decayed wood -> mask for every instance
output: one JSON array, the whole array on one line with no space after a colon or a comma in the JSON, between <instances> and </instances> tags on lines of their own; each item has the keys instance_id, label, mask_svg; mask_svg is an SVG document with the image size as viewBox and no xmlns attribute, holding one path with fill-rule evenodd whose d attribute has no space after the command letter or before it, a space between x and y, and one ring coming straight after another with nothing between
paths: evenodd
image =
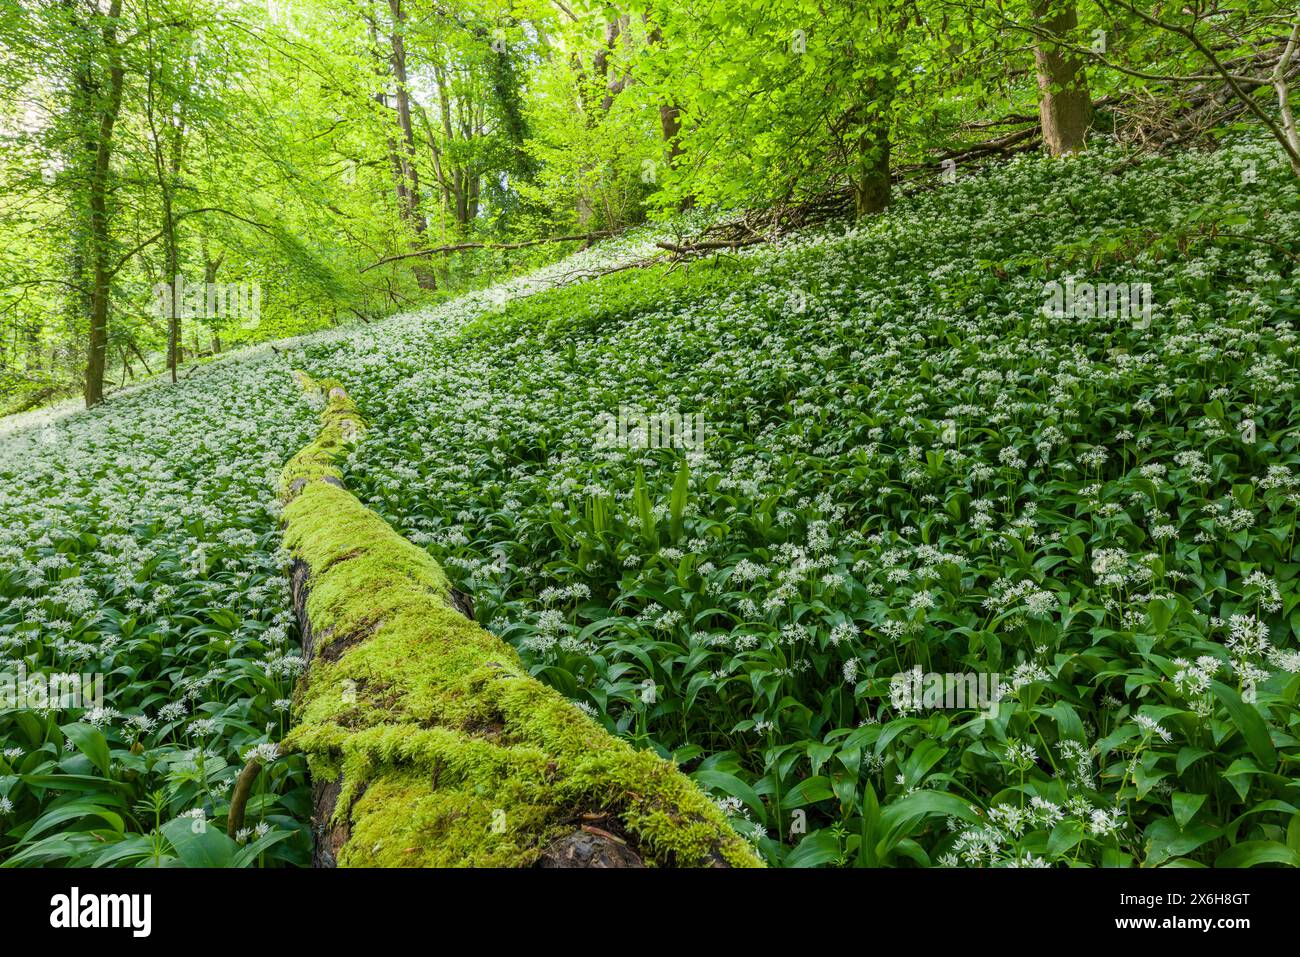
<instances>
[{"instance_id":1,"label":"decayed wood","mask_svg":"<svg viewBox=\"0 0 1300 957\"><path fill-rule=\"evenodd\" d=\"M312 788L313 811L311 825L314 842L312 864L316 868L332 868L336 866L338 854L350 835L346 822L331 823L342 788L342 775L333 778L314 782Z\"/></svg>"},{"instance_id":2,"label":"decayed wood","mask_svg":"<svg viewBox=\"0 0 1300 957\"><path fill-rule=\"evenodd\" d=\"M645 866L642 860L621 838L591 826L586 826L554 841L545 848L536 866L543 868L640 868Z\"/></svg>"}]
</instances>

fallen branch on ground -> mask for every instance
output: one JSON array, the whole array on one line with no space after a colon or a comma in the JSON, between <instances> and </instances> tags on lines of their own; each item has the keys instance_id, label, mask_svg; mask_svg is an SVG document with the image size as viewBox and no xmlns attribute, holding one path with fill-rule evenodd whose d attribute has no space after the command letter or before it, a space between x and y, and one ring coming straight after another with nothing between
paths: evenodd
<instances>
[{"instance_id":1,"label":"fallen branch on ground","mask_svg":"<svg viewBox=\"0 0 1300 957\"><path fill-rule=\"evenodd\" d=\"M725 249L737 249L758 244L766 241L762 236L740 240L701 240L684 244L676 244L663 241L656 242L656 246L680 256L685 256Z\"/></svg>"}]
</instances>

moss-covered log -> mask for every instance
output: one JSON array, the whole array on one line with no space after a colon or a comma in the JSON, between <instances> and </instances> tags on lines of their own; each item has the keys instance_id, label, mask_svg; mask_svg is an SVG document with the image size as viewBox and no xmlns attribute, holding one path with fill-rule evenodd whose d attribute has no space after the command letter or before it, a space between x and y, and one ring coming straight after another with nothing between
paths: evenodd
<instances>
[{"instance_id":1,"label":"moss-covered log","mask_svg":"<svg viewBox=\"0 0 1300 957\"><path fill-rule=\"evenodd\" d=\"M672 765L609 734L563 696L529 676L513 649L465 616L440 565L346 491L338 464L365 424L339 384L301 377L304 387L325 396L320 435L287 464L282 479L284 539L292 558L294 603L302 628L308 669L295 697L295 725L284 747L307 755L314 782L316 863L325 866L754 866L761 863L712 801Z\"/></svg>"}]
</instances>

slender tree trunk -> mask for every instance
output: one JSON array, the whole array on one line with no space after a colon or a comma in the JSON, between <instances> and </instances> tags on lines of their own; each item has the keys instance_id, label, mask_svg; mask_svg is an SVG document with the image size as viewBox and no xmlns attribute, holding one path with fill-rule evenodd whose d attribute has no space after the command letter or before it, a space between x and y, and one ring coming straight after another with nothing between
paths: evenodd
<instances>
[{"instance_id":1,"label":"slender tree trunk","mask_svg":"<svg viewBox=\"0 0 1300 957\"><path fill-rule=\"evenodd\" d=\"M859 143L859 163L854 186L855 212L859 216L877 214L885 211L891 203L891 143L887 123L873 123L872 128L861 135Z\"/></svg>"},{"instance_id":2,"label":"slender tree trunk","mask_svg":"<svg viewBox=\"0 0 1300 957\"><path fill-rule=\"evenodd\" d=\"M417 249L422 244L421 240L427 230L427 222L420 207L420 194L419 175L415 163L415 153L403 32L406 21L400 0L388 0L393 21L391 37L391 65L396 88L395 97L398 123L401 133L400 149L395 153L399 162L406 203L405 218L415 233ZM417 263L412 267L418 284L422 289L436 289L437 283L431 267L425 263Z\"/></svg>"},{"instance_id":3,"label":"slender tree trunk","mask_svg":"<svg viewBox=\"0 0 1300 957\"><path fill-rule=\"evenodd\" d=\"M621 15L606 24L605 40L606 48L597 54L597 69L606 80L605 92L600 104L602 113L608 113L616 97L626 86L629 81L629 76L625 71L622 75L609 76L609 55L613 52L618 39L623 36L625 44L630 36L628 29L630 18L626 15Z\"/></svg>"},{"instance_id":4,"label":"slender tree trunk","mask_svg":"<svg viewBox=\"0 0 1300 957\"><path fill-rule=\"evenodd\" d=\"M102 32L109 63L107 97L102 105L94 146L94 155L89 186L90 232L89 240L92 278L87 363L84 395L86 406L90 407L102 402L107 348L110 289L113 273L110 267L110 232L108 197L113 132L121 106L124 72L120 50L117 45L117 21L121 12L121 0L112 0Z\"/></svg>"},{"instance_id":5,"label":"slender tree trunk","mask_svg":"<svg viewBox=\"0 0 1300 957\"><path fill-rule=\"evenodd\" d=\"M169 286L167 361L172 383L177 383L177 368L181 354L181 330L180 303L176 301L175 294L180 276L178 221L174 211L174 187L180 173L183 157L185 110L182 101L177 124L164 123L161 132L157 121L156 66L150 9L147 1L144 6L146 20L148 61L146 91L146 117L152 144L152 154L163 213L162 235L165 267L164 274ZM166 139L170 130L171 140ZM183 89L185 82L178 85Z\"/></svg>"},{"instance_id":6,"label":"slender tree trunk","mask_svg":"<svg viewBox=\"0 0 1300 957\"><path fill-rule=\"evenodd\" d=\"M463 237L468 234L470 225L477 214L477 200L479 188L479 177L471 161L443 165L435 149L435 161L443 172L443 187L445 200L455 220L457 236ZM438 89L439 111L443 135L450 144L460 140L468 143L474 135L473 129L462 110L458 110L459 115L453 119L449 82L445 69L440 65L434 64L434 75Z\"/></svg>"},{"instance_id":7,"label":"slender tree trunk","mask_svg":"<svg viewBox=\"0 0 1300 957\"><path fill-rule=\"evenodd\" d=\"M106 268L104 248L108 241L104 198L101 193L91 197L92 224L98 219L98 224L92 225L91 238L91 249L93 262L91 302L85 389L85 404L89 408L103 401L103 393L107 340L109 285L111 278Z\"/></svg>"},{"instance_id":8,"label":"slender tree trunk","mask_svg":"<svg viewBox=\"0 0 1300 957\"><path fill-rule=\"evenodd\" d=\"M144 367L147 374L152 375L152 371L148 364L147 360L135 342L132 340L128 343L131 350L136 356Z\"/></svg>"},{"instance_id":9,"label":"slender tree trunk","mask_svg":"<svg viewBox=\"0 0 1300 957\"><path fill-rule=\"evenodd\" d=\"M871 80L863 91L867 103L859 115L862 128L858 134L855 152L856 165L851 178L856 216L877 214L887 210L891 200L891 137L890 118L893 96L892 84L886 80Z\"/></svg>"},{"instance_id":10,"label":"slender tree trunk","mask_svg":"<svg viewBox=\"0 0 1300 957\"><path fill-rule=\"evenodd\" d=\"M1292 31L1272 75L1271 80L1277 96L1279 105L1280 126L1285 143L1289 146L1288 157L1293 173L1300 177L1300 134L1290 99L1289 85L1286 75L1291 62L1300 47L1300 22L1297 22Z\"/></svg>"},{"instance_id":11,"label":"slender tree trunk","mask_svg":"<svg viewBox=\"0 0 1300 957\"><path fill-rule=\"evenodd\" d=\"M666 147L669 166L675 169L683 150L678 139L681 129L680 108L675 102L660 105L659 109L661 130Z\"/></svg>"},{"instance_id":12,"label":"slender tree trunk","mask_svg":"<svg viewBox=\"0 0 1300 957\"><path fill-rule=\"evenodd\" d=\"M407 206L406 218L418 235L422 234L426 227L419 209L419 175L414 163L415 158L403 32L406 20L399 0L388 0L393 20L390 63L396 87L395 98L398 125L401 132L401 144L397 153L403 176Z\"/></svg>"},{"instance_id":13,"label":"slender tree trunk","mask_svg":"<svg viewBox=\"0 0 1300 957\"><path fill-rule=\"evenodd\" d=\"M389 131L386 135L386 146L388 151L395 191L397 197L399 214L403 222L408 222L410 203L408 187L398 150L396 138ZM377 92L374 97L377 103L387 109L386 95L382 92Z\"/></svg>"},{"instance_id":14,"label":"slender tree trunk","mask_svg":"<svg viewBox=\"0 0 1300 957\"><path fill-rule=\"evenodd\" d=\"M1052 37L1039 37L1035 44L1035 57L1038 85L1040 93L1039 109L1043 140L1051 155L1057 156L1076 152L1084 148L1086 132L1091 122L1091 100L1084 68L1080 58L1069 53L1051 38L1066 38L1077 26L1077 12L1073 0L1039 0L1034 11L1036 23Z\"/></svg>"},{"instance_id":15,"label":"slender tree trunk","mask_svg":"<svg viewBox=\"0 0 1300 957\"><path fill-rule=\"evenodd\" d=\"M172 383L177 383L177 367L180 360L180 304L175 297L179 277L179 257L177 243L175 222L173 217L170 192L167 188L163 186L163 233L165 264L165 273L169 282L168 337L167 362Z\"/></svg>"},{"instance_id":16,"label":"slender tree trunk","mask_svg":"<svg viewBox=\"0 0 1300 957\"><path fill-rule=\"evenodd\" d=\"M589 81L583 68L581 58L575 55L574 60L580 92L579 104L585 116L587 128L594 129L611 109L616 95L622 88L622 84L610 78L610 59L623 29L624 19L620 16L607 20L604 27L603 44L593 53L592 64L596 79ZM589 195L585 181L591 169L590 164L581 164L578 171L579 178L576 214L578 225L584 230L588 229L595 215L597 198ZM603 91L600 100L596 100L596 83ZM618 224L606 222L606 227L613 228Z\"/></svg>"},{"instance_id":17,"label":"slender tree trunk","mask_svg":"<svg viewBox=\"0 0 1300 957\"><path fill-rule=\"evenodd\" d=\"M391 166L399 216L415 235L419 246L419 239L426 231L428 225L420 210L418 172L414 164L413 144L411 136L409 92L406 87L405 51L401 31L405 18L398 0L388 0L394 20L386 66L380 48L377 20L372 11L364 14L369 30L371 44L377 63L377 75L385 82L391 75L396 81L395 105L397 116L397 127L405 142L401 144L388 127L385 132L387 149ZM413 264L413 272L420 288L436 289L436 276L426 263ZM387 96L382 89L374 93L373 99L385 112L388 108Z\"/></svg>"},{"instance_id":18,"label":"slender tree trunk","mask_svg":"<svg viewBox=\"0 0 1300 957\"><path fill-rule=\"evenodd\" d=\"M177 125L174 129L169 167L159 180L166 200L166 231L164 236L166 256L168 265L168 275L175 277L181 273L179 226L174 211L175 184L179 178L183 161L185 110L182 104ZM180 360L181 318L177 303L173 303L171 326L169 331L174 353L171 369L172 382L177 382L177 365Z\"/></svg>"},{"instance_id":19,"label":"slender tree trunk","mask_svg":"<svg viewBox=\"0 0 1300 957\"><path fill-rule=\"evenodd\" d=\"M91 229L89 204L74 188L67 201L71 220L68 239L66 260L69 282L64 302L65 320L78 339L86 332L92 311L89 254ZM69 125L80 132L92 129L97 108L97 90L93 70L93 55L90 41L83 45L70 92ZM80 133L70 139L62 152L66 167L80 171L79 182L89 183L93 171L96 148L93 138ZM53 370L57 362L57 351L51 351L50 366ZM72 0L63 0L65 8L71 9ZM87 37L94 36L87 27Z\"/></svg>"},{"instance_id":20,"label":"slender tree trunk","mask_svg":"<svg viewBox=\"0 0 1300 957\"><path fill-rule=\"evenodd\" d=\"M200 251L204 265L204 277L205 289L215 284L219 270L224 260L225 253L223 251L215 260L210 257L208 239L204 236L200 236ZM221 353L220 323L212 322L213 355ZM209 317L210 321L216 317Z\"/></svg>"},{"instance_id":21,"label":"slender tree trunk","mask_svg":"<svg viewBox=\"0 0 1300 957\"><path fill-rule=\"evenodd\" d=\"M81 332L91 313L91 299L87 282L86 252L89 242L88 216L84 210L76 209L74 213L76 220L73 225L68 262L70 286L64 306L69 328ZM51 368L54 369L55 357L51 354Z\"/></svg>"}]
</instances>

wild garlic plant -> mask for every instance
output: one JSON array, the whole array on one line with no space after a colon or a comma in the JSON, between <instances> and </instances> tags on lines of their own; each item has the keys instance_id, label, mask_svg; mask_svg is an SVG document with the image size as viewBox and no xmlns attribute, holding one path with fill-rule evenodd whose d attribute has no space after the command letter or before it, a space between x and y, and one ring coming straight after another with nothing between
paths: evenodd
<instances>
[{"instance_id":1,"label":"wild garlic plant","mask_svg":"<svg viewBox=\"0 0 1300 957\"><path fill-rule=\"evenodd\" d=\"M771 863L788 865L1025 866L1300 863L1296 776L1300 614L1294 554L1300 475L1296 390L1298 293L1286 248L1300 235L1300 202L1272 145L1245 139L1215 152L1149 159L1112 175L1119 155L1105 148L1061 162L1026 157L903 200L886 216L818 229L683 268L629 269L577 286L573 279L650 254L651 230L437 309L234 355L180 382L125 393L92 413L39 417L0 440L0 650L6 669L103 673L104 701L91 707L0 712L0 855L9 863L307 863L309 796L305 766L272 748L287 730L301 656L277 534L276 475L315 425L289 374L295 368L344 381L370 424L347 464L348 487L441 563L483 623L518 648L532 671L615 732L679 761ZM1150 322L1109 314L1062 318L1043 311L1045 285L1069 278L1152 286ZM895 700L898 677L994 677L996 701ZM224 837L231 783L252 751L266 762L242 832ZM619 414L632 437L649 422L700 416L700 441L607 441ZM1247 222L1260 243L1234 241L1204 228L1217 217Z\"/></svg>"}]
</instances>

